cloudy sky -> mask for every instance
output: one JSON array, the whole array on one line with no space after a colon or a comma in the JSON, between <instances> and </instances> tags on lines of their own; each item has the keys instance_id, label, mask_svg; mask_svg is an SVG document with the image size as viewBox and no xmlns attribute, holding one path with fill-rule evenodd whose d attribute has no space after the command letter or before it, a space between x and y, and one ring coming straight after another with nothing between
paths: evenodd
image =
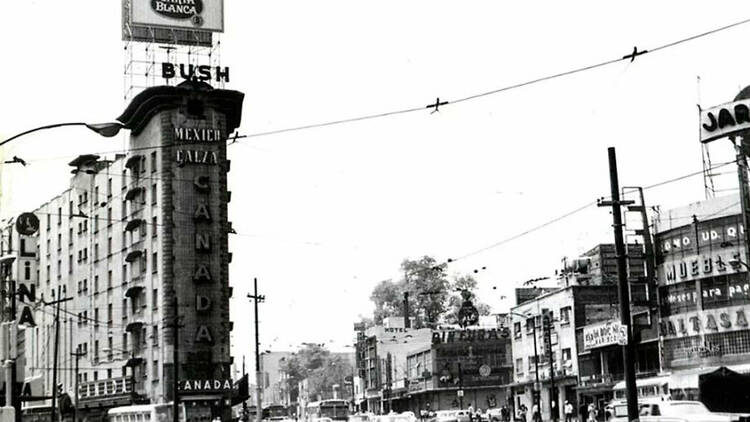
<instances>
[{"instance_id":1,"label":"cloudy sky","mask_svg":"<svg viewBox=\"0 0 750 422\"><path fill-rule=\"evenodd\" d=\"M511 304L500 299L527 279L552 275L564 256L573 257L612 237L609 212L594 206L506 243L502 242L609 194L607 146L617 147L621 185L647 186L702 170L697 105L710 106L729 101L750 81L750 56L747 51L750 23L650 53L584 72L441 107L437 114L426 110L346 124L247 138L229 147L232 162L230 218L239 234L230 239L235 258L231 268L235 356L252 355L252 315L246 297L256 276L268 302L262 305L261 340L264 349L285 350L307 341L326 342L339 351L351 342L354 319L371 311L369 292L378 281L396 277L402 259L430 255L442 260L461 257L448 268L452 274L479 269L480 298L500 312ZM648 50L750 18L747 2L636 1L618 4L590 1L545 2L340 0L225 0L225 32L221 37L221 62L230 68L231 81L226 87L246 93L240 133L245 135L425 106L438 98L450 101L621 57L637 48ZM120 7L117 1L11 1L3 7L0 119L0 139L42 124L73 121L108 121L122 113L124 52L120 34ZM2 216L31 209L68 187L68 161L79 154L112 151L122 146L122 138L105 140L74 127L31 135L3 150L4 159L17 155L29 162L29 166L2 165ZM703 179L697 175L646 191L647 203L668 208L703 199ZM736 195L733 166L717 170L716 187ZM732 151L727 140L710 144L714 164L731 159Z\"/></svg>"}]
</instances>

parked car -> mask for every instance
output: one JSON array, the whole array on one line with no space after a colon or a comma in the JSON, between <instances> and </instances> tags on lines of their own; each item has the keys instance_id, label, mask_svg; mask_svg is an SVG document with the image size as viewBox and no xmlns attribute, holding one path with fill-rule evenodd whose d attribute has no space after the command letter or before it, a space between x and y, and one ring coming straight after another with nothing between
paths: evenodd
<instances>
[{"instance_id":1,"label":"parked car","mask_svg":"<svg viewBox=\"0 0 750 422\"><path fill-rule=\"evenodd\" d=\"M369 422L373 421L374 418L367 414L353 414L355 415L350 415L348 418L348 422Z\"/></svg>"},{"instance_id":2,"label":"parked car","mask_svg":"<svg viewBox=\"0 0 750 422\"><path fill-rule=\"evenodd\" d=\"M703 403L698 401L676 400L645 400L639 402L639 420L642 422L731 422L738 419L728 414L714 413L708 410ZM613 411L609 422L628 422L627 407L627 402L619 402L612 405Z\"/></svg>"}]
</instances>

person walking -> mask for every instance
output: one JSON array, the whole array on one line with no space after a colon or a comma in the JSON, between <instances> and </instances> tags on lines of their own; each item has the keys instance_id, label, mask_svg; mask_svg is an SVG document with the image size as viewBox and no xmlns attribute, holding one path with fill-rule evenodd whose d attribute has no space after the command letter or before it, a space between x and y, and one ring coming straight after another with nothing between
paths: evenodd
<instances>
[{"instance_id":1,"label":"person walking","mask_svg":"<svg viewBox=\"0 0 750 422\"><path fill-rule=\"evenodd\" d=\"M532 421L535 422L541 422L542 418L541 417L540 410L538 404L535 403L532 407Z\"/></svg>"},{"instance_id":2,"label":"person walking","mask_svg":"<svg viewBox=\"0 0 750 422\"><path fill-rule=\"evenodd\" d=\"M588 408L588 417L587 422L597 422L597 411L596 406L592 403L591 403Z\"/></svg>"},{"instance_id":3,"label":"person walking","mask_svg":"<svg viewBox=\"0 0 750 422\"><path fill-rule=\"evenodd\" d=\"M469 422L473 422L474 420L474 409L470 402L467 411L468 409L468 412Z\"/></svg>"},{"instance_id":4,"label":"person walking","mask_svg":"<svg viewBox=\"0 0 750 422\"><path fill-rule=\"evenodd\" d=\"M509 422L510 419L509 414L509 410L506 404L504 404L501 408L501 418L502 422Z\"/></svg>"},{"instance_id":5,"label":"person walking","mask_svg":"<svg viewBox=\"0 0 750 422\"><path fill-rule=\"evenodd\" d=\"M570 402L566 400L564 404L565 422L573 422L573 410L574 410L573 406Z\"/></svg>"}]
</instances>

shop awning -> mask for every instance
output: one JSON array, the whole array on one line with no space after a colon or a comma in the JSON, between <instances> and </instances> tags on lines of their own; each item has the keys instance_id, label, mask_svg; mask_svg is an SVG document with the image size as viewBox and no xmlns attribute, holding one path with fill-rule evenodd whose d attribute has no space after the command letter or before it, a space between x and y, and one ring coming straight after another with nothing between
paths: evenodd
<instances>
[{"instance_id":1,"label":"shop awning","mask_svg":"<svg viewBox=\"0 0 750 422\"><path fill-rule=\"evenodd\" d=\"M707 374L717 370L720 366L710 366L712 367L707 367L681 371L674 371L669 378L669 388L674 389L699 388L699 379L701 375ZM739 374L750 374L750 364L744 364L742 365L726 366L726 368Z\"/></svg>"},{"instance_id":2,"label":"shop awning","mask_svg":"<svg viewBox=\"0 0 750 422\"><path fill-rule=\"evenodd\" d=\"M656 386L665 384L669 382L671 387L670 376L660 376L636 379L636 387ZM625 381L621 380L614 385L613 390L624 390L626 387Z\"/></svg>"},{"instance_id":3,"label":"shop awning","mask_svg":"<svg viewBox=\"0 0 750 422\"><path fill-rule=\"evenodd\" d=\"M127 324L126 329L127 332L132 332L138 330L140 330L144 324L142 321L134 321Z\"/></svg>"},{"instance_id":4,"label":"shop awning","mask_svg":"<svg viewBox=\"0 0 750 422\"><path fill-rule=\"evenodd\" d=\"M125 259L129 263L134 261L140 257L143 253L143 251L141 250L135 250L128 253Z\"/></svg>"}]
</instances>

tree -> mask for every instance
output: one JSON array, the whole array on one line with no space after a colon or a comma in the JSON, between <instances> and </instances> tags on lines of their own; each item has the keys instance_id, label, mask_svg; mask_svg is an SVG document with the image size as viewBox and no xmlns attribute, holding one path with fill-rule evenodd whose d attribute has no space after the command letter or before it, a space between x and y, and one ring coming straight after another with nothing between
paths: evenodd
<instances>
[{"instance_id":1,"label":"tree","mask_svg":"<svg viewBox=\"0 0 750 422\"><path fill-rule=\"evenodd\" d=\"M287 374L288 389L293 400L299 396L299 383L307 378L308 386L308 400L317 400L318 395L324 398L331 398L334 384L339 384L343 397L349 394L344 386L346 377L352 374L353 368L350 362L341 356L332 354L321 344L305 343L303 347L289 357L279 361L280 369Z\"/></svg>"},{"instance_id":2,"label":"tree","mask_svg":"<svg viewBox=\"0 0 750 422\"><path fill-rule=\"evenodd\" d=\"M398 281L386 280L379 283L373 290L371 298L375 305L373 320L375 324L382 324L383 319L387 317L404 317L404 292L409 292L410 316L415 318L414 328L433 327L442 322L449 323L457 323L457 313L463 303L459 291L469 292L473 303L481 315L489 315L490 307L486 304L477 301L474 295L477 285L476 279L469 275L456 275L451 282L446 275L446 264L438 264L434 258L426 256L416 260L404 259L400 268L405 277Z\"/></svg>"},{"instance_id":3,"label":"tree","mask_svg":"<svg viewBox=\"0 0 750 422\"><path fill-rule=\"evenodd\" d=\"M454 324L458 323L458 313L465 300L470 300L472 304L478 311L480 316L490 315L490 306L482 302L478 301L474 292L477 286L477 281L470 275L460 275L455 277L451 287L453 292L449 300L448 310L444 316L445 322L450 324Z\"/></svg>"}]
</instances>

